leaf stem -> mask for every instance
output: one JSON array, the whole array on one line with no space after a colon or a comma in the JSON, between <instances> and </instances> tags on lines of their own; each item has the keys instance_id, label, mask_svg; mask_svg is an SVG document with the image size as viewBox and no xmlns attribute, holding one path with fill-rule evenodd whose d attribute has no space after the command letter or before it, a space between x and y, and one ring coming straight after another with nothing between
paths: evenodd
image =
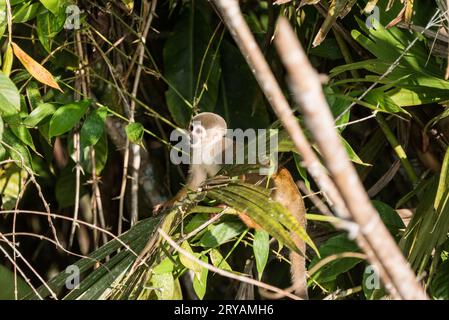
<instances>
[{"instance_id":1,"label":"leaf stem","mask_svg":"<svg viewBox=\"0 0 449 320\"><path fill-rule=\"evenodd\" d=\"M398 157L407 175L413 184L417 183L418 179L409 161L404 149L401 144L400 144L391 130L383 116L379 113L376 114L376 119L380 127L388 141Z\"/></svg>"}]
</instances>

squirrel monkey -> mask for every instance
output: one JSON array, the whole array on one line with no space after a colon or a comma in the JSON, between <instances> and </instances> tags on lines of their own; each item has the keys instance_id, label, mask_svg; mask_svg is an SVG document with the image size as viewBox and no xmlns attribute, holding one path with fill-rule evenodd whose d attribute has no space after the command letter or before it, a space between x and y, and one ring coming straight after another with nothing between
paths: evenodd
<instances>
[{"instance_id":1,"label":"squirrel monkey","mask_svg":"<svg viewBox=\"0 0 449 320\"><path fill-rule=\"evenodd\" d=\"M186 183L180 191L173 197L162 204L156 205L153 209L153 213L156 214L163 209L171 208L175 203L184 199L189 190L197 190L207 178L214 177L222 167L218 164L224 162L220 161L216 161L218 157L223 157L225 149L232 146L232 141L226 137L227 127L226 121L220 116L214 113L208 112L204 112L197 115L192 119L189 130L190 135L191 149L190 165Z\"/></svg>"},{"instance_id":2,"label":"squirrel monkey","mask_svg":"<svg viewBox=\"0 0 449 320\"><path fill-rule=\"evenodd\" d=\"M225 149L234 147L231 139L226 137L227 125L225 120L220 116L214 113L208 112L204 112L193 117L190 127L191 149L191 162L187 179L185 186L171 199L160 205L155 206L153 212L157 213L162 209L166 209L171 207L186 196L188 191L198 189L206 179L215 176L221 167L218 163L224 163L221 161L214 161L220 158L224 160ZM291 212L302 226L306 228L305 209L303 199L289 171L284 168L279 168L277 172L273 175L270 178L268 187L273 190L271 194L272 199L279 202ZM298 249L302 252L302 256L294 252L290 253L291 267L291 278L295 294L305 299L308 299L307 290L307 285L305 261L305 242L300 239L297 235L291 235ZM254 173L244 175L243 180L248 183L257 184L262 182L266 182L267 177ZM251 228L261 228L242 212L238 215L246 225Z\"/></svg>"}]
</instances>

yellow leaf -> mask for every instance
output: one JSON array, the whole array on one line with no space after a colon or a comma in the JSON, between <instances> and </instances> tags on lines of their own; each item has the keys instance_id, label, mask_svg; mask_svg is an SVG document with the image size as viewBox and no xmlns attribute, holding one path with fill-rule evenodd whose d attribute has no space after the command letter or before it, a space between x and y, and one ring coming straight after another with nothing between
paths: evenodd
<instances>
[{"instance_id":1,"label":"yellow leaf","mask_svg":"<svg viewBox=\"0 0 449 320\"><path fill-rule=\"evenodd\" d=\"M51 87L59 90L63 92L55 80L53 76L50 72L37 62L25 52L16 44L12 41L13 50L15 55L20 61L29 73L37 80L42 83Z\"/></svg>"},{"instance_id":2,"label":"yellow leaf","mask_svg":"<svg viewBox=\"0 0 449 320\"><path fill-rule=\"evenodd\" d=\"M5 75L9 76L10 74L13 62L13 54L11 45L8 45L4 55L4 61L2 66L2 70Z\"/></svg>"}]
</instances>

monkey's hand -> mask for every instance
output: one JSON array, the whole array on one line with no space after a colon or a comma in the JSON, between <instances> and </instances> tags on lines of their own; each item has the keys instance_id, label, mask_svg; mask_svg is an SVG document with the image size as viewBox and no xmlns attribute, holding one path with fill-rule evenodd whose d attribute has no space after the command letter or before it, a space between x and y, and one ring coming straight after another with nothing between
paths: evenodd
<instances>
[{"instance_id":1,"label":"monkey's hand","mask_svg":"<svg viewBox=\"0 0 449 320\"><path fill-rule=\"evenodd\" d=\"M155 216L167 210L172 208L176 202L171 199L169 200L164 202L156 205L153 207L152 214Z\"/></svg>"},{"instance_id":2,"label":"monkey's hand","mask_svg":"<svg viewBox=\"0 0 449 320\"><path fill-rule=\"evenodd\" d=\"M153 207L153 212L152 210L153 215L157 215L163 212L172 208L176 205L176 203L182 200L186 197L187 193L187 191L183 188L172 198L160 204L158 204Z\"/></svg>"}]
</instances>

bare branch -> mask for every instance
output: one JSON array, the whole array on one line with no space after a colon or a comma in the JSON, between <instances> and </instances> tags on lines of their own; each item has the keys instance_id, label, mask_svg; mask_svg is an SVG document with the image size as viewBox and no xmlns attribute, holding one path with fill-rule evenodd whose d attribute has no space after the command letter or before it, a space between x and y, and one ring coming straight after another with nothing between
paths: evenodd
<instances>
[{"instance_id":1,"label":"bare branch","mask_svg":"<svg viewBox=\"0 0 449 320\"><path fill-rule=\"evenodd\" d=\"M314 70L307 58L296 36L288 22L284 17L278 23L278 30L275 40L276 46L289 75L290 83L295 99L301 108L306 122L321 152L327 167L340 191L352 217L359 227L359 231L365 238L368 244L373 250L385 273L389 275L392 283L403 299L427 299L426 293L420 285L408 263L372 205L356 172L350 161L345 149L334 127L334 120L322 90L318 73Z\"/></svg>"}]
</instances>

